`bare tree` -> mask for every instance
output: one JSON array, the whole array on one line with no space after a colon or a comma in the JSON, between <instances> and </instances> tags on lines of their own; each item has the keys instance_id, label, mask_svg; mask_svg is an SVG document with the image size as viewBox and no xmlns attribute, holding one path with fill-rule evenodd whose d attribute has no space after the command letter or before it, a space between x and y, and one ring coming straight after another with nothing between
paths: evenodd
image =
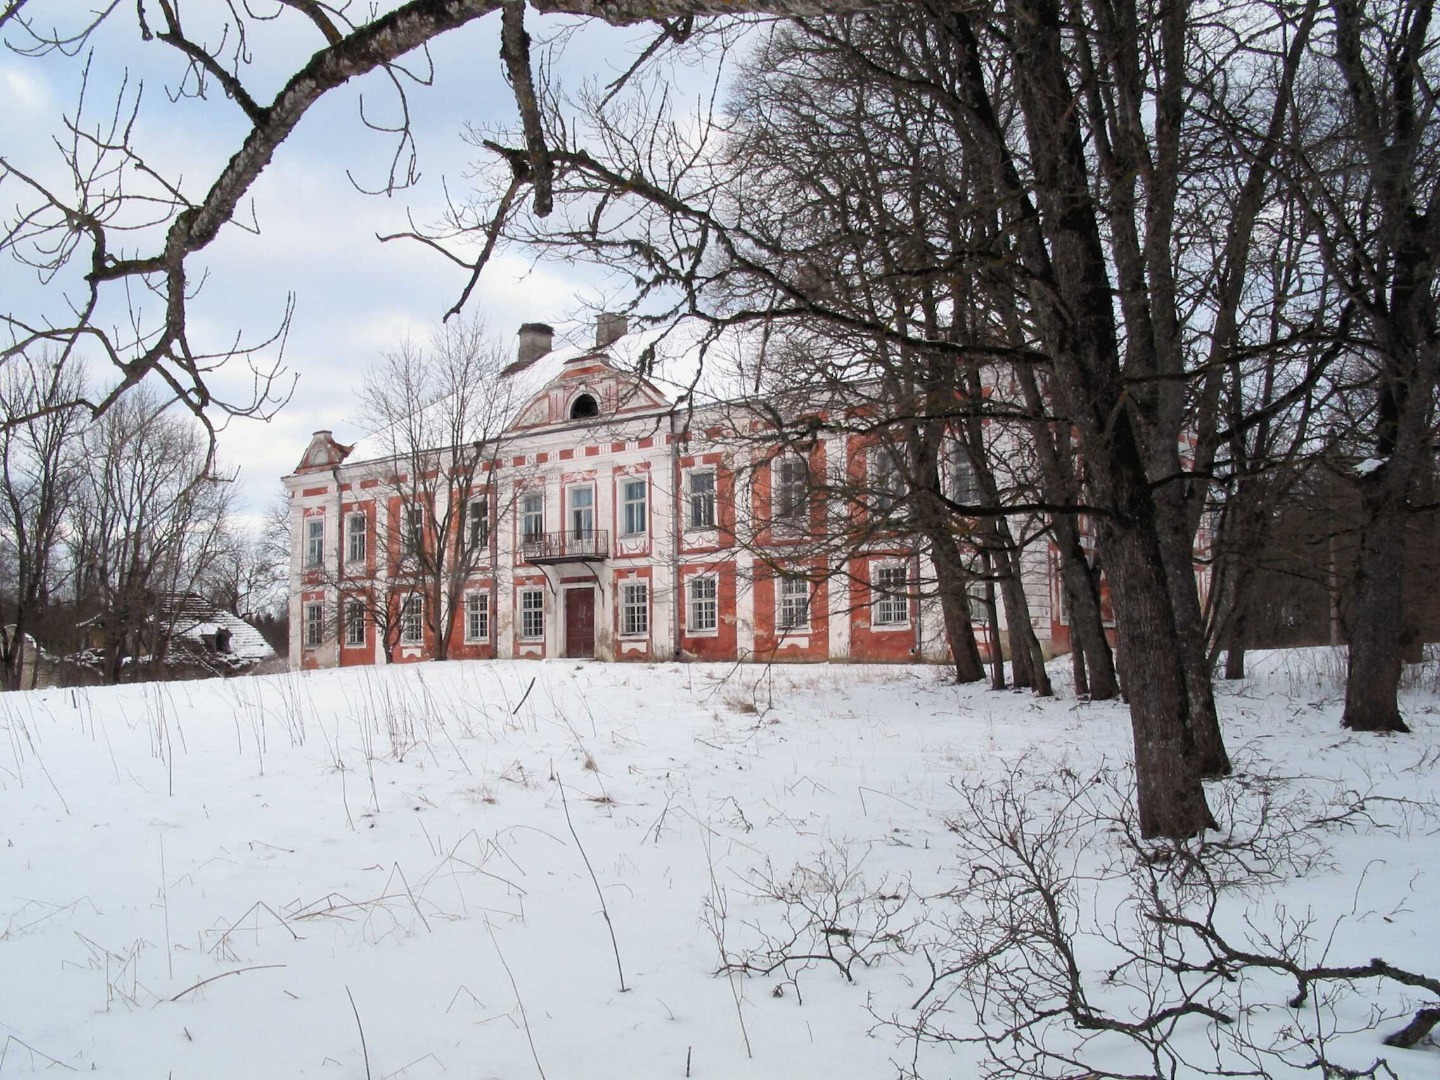
<instances>
[{"instance_id":1,"label":"bare tree","mask_svg":"<svg viewBox=\"0 0 1440 1080\"><path fill-rule=\"evenodd\" d=\"M366 422L375 429L374 443L384 456L378 505L387 505L389 550L376 552L368 573L352 576L342 552L340 573L335 582L345 601L363 604L384 638L387 659L397 645L403 621L399 610L419 597L435 660L447 660L464 594L478 571L493 565L497 530L510 511L510 498L492 482L505 447L504 430L514 418L516 381L504 375L510 357L489 337L482 321L455 320L437 328L424 348L410 341L388 354L367 373L360 402Z\"/></svg>"},{"instance_id":2,"label":"bare tree","mask_svg":"<svg viewBox=\"0 0 1440 1080\"><path fill-rule=\"evenodd\" d=\"M0 648L6 689L20 689L27 640L35 618L46 605L55 586L56 563L67 513L79 481L82 464L77 453L84 418L76 408L51 409L78 396L77 374L43 353L39 358L17 357L0 369L0 494L0 549L9 565L12 594L5 626L0 626ZM19 417L30 417L24 421L7 422Z\"/></svg>"},{"instance_id":3,"label":"bare tree","mask_svg":"<svg viewBox=\"0 0 1440 1080\"><path fill-rule=\"evenodd\" d=\"M1335 0L1323 49L1333 67L1317 71L1311 90L1316 95L1318 133L1290 165L1316 223L1326 272L1357 315L1346 358L1365 381L1357 437L1368 443L1368 454L1352 473L1362 508L1344 724L1358 730L1405 731L1397 700L1401 669L1405 523L1433 475L1437 388L1440 384L1440 325L1436 314L1440 230L1440 129L1436 124L1437 64L1431 0L1375 3Z\"/></svg>"},{"instance_id":4,"label":"bare tree","mask_svg":"<svg viewBox=\"0 0 1440 1080\"><path fill-rule=\"evenodd\" d=\"M147 388L140 388L120 401L86 431L82 443L87 470L71 516L70 545L78 607L94 616L103 640L103 670L108 682L120 682L131 663L162 663L169 649L175 611L172 597L197 590L223 555L232 493L228 481L202 470L208 458L202 428L181 414L167 411Z\"/></svg>"}]
</instances>

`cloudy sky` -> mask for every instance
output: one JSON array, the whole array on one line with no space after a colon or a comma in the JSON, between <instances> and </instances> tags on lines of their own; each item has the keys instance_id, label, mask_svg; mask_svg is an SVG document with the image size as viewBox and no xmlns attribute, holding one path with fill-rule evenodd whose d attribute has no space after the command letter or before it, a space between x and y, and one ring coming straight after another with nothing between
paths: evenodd
<instances>
[{"instance_id":1,"label":"cloudy sky","mask_svg":"<svg viewBox=\"0 0 1440 1080\"><path fill-rule=\"evenodd\" d=\"M356 188L382 185L394 145L393 138L367 129L359 111L381 123L395 119L395 96L382 79L371 78L333 93L307 115L252 191L258 235L230 226L195 265L209 275L191 307L191 336L218 350L236 339L261 342L279 326L290 292L296 303L282 362L296 379L292 400L273 420L235 422L221 435L221 456L239 475L245 509L258 514L279 490L279 478L296 464L312 430L332 427L342 439L355 412L355 391L366 367L408 335L422 337L459 295L465 274L436 254L412 242L379 243L376 235L406 229L408 215L423 226L438 220L446 195L463 196L471 189L466 175L476 152L459 137L466 126L511 126L516 112L498 61L498 21L492 17L441 40L431 51L434 85L410 87L409 104L421 178L413 188L389 197L362 194ZM238 109L218 94L203 102L168 100L181 69L167 45L141 42L133 10L120 5L94 42L93 52L36 59L0 52L0 156L37 176L58 179L59 157L50 140L75 113L82 72L89 63L88 116L103 116L120 92L142 94L135 140L150 164L169 175L181 175L191 195L201 192L244 137ZM469 306L509 348L522 321L549 321L567 343L578 343L592 331L579 320L585 303L598 301L604 282L581 266L534 264L521 252L508 252L492 264ZM291 13L258 27L250 43L254 60L246 75L254 96L267 100L286 73L319 44L310 25ZM590 25L570 38L557 68L568 86L593 77L609 79L628 66L646 39L644 33ZM54 311L66 288L75 293L75 277L39 286L33 272L8 261L0 267L0 289L7 310ZM78 5L46 7L37 0L46 19L78 16ZM249 375L233 365L222 381L240 393ZM558 32L562 23L537 21L531 32L539 39ZM20 195L0 184L0 204L11 214ZM709 81L703 72L688 71L698 96Z\"/></svg>"}]
</instances>

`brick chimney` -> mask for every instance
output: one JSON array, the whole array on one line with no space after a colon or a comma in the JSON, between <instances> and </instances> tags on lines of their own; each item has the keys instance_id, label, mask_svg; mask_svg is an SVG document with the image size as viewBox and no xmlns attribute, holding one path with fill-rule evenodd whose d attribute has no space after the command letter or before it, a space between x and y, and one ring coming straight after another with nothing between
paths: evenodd
<instances>
[{"instance_id":1,"label":"brick chimney","mask_svg":"<svg viewBox=\"0 0 1440 1080\"><path fill-rule=\"evenodd\" d=\"M513 368L519 370L552 351L554 330L550 325L539 323L525 323L519 329L519 336L517 357Z\"/></svg>"},{"instance_id":2,"label":"brick chimney","mask_svg":"<svg viewBox=\"0 0 1440 1080\"><path fill-rule=\"evenodd\" d=\"M606 313L600 313L597 317L596 326L595 349L602 349L624 336L628 330L627 318L624 314Z\"/></svg>"}]
</instances>

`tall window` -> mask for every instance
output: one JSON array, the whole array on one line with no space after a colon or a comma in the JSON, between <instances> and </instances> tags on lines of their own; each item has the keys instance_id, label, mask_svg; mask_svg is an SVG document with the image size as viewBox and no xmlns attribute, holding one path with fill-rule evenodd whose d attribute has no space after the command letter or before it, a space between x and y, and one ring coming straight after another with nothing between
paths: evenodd
<instances>
[{"instance_id":1,"label":"tall window","mask_svg":"<svg viewBox=\"0 0 1440 1080\"><path fill-rule=\"evenodd\" d=\"M356 599L350 599L346 601L344 618L345 626L345 643L347 647L363 647L366 643L366 609L363 601Z\"/></svg>"},{"instance_id":2,"label":"tall window","mask_svg":"<svg viewBox=\"0 0 1440 1080\"><path fill-rule=\"evenodd\" d=\"M876 626L900 626L909 623L908 573L903 565L880 566L876 571L872 585L874 596L872 624Z\"/></svg>"},{"instance_id":3,"label":"tall window","mask_svg":"<svg viewBox=\"0 0 1440 1080\"><path fill-rule=\"evenodd\" d=\"M571 537L578 540L592 538L594 533L594 488L589 486L574 487L569 490Z\"/></svg>"},{"instance_id":4,"label":"tall window","mask_svg":"<svg viewBox=\"0 0 1440 1080\"><path fill-rule=\"evenodd\" d=\"M781 630L798 629L808 627L810 619L809 605L810 597L810 583L805 577L794 575L784 575L779 578L777 600L777 624Z\"/></svg>"},{"instance_id":5,"label":"tall window","mask_svg":"<svg viewBox=\"0 0 1440 1080\"><path fill-rule=\"evenodd\" d=\"M905 484L899 451L889 447L879 447L874 453L871 466L872 471L871 488L872 505L877 514L886 514L894 508L903 495Z\"/></svg>"},{"instance_id":6,"label":"tall window","mask_svg":"<svg viewBox=\"0 0 1440 1080\"><path fill-rule=\"evenodd\" d=\"M690 633L715 631L718 626L718 594L716 577L709 575L692 576L687 583L688 599L687 628Z\"/></svg>"},{"instance_id":7,"label":"tall window","mask_svg":"<svg viewBox=\"0 0 1440 1080\"><path fill-rule=\"evenodd\" d=\"M320 517L313 517L306 520L306 566L311 567L323 566L325 534L324 519Z\"/></svg>"},{"instance_id":8,"label":"tall window","mask_svg":"<svg viewBox=\"0 0 1440 1080\"><path fill-rule=\"evenodd\" d=\"M520 591L520 639L525 640L541 640L544 635L544 591L538 588L527 588Z\"/></svg>"},{"instance_id":9,"label":"tall window","mask_svg":"<svg viewBox=\"0 0 1440 1080\"><path fill-rule=\"evenodd\" d=\"M948 441L947 448L948 496L953 502L963 505L978 505L982 500L974 462L964 442L957 438L953 438Z\"/></svg>"},{"instance_id":10,"label":"tall window","mask_svg":"<svg viewBox=\"0 0 1440 1080\"><path fill-rule=\"evenodd\" d=\"M807 508L808 462L798 455L788 454L777 458L772 463L773 499L773 515L778 522L797 525L803 523Z\"/></svg>"},{"instance_id":11,"label":"tall window","mask_svg":"<svg viewBox=\"0 0 1440 1080\"><path fill-rule=\"evenodd\" d=\"M487 498L479 498L467 503L464 529L467 547L470 552L477 553L486 548L489 542L489 506Z\"/></svg>"},{"instance_id":12,"label":"tall window","mask_svg":"<svg viewBox=\"0 0 1440 1080\"><path fill-rule=\"evenodd\" d=\"M471 592L465 596L465 641L471 643L487 641L490 633L489 594L484 592Z\"/></svg>"},{"instance_id":13,"label":"tall window","mask_svg":"<svg viewBox=\"0 0 1440 1080\"><path fill-rule=\"evenodd\" d=\"M364 513L351 513L346 520L346 557L348 562L355 563L365 562L367 547L368 516Z\"/></svg>"},{"instance_id":14,"label":"tall window","mask_svg":"<svg viewBox=\"0 0 1440 1080\"><path fill-rule=\"evenodd\" d=\"M544 532L544 496L543 492L526 493L521 500L521 531L523 540L531 540L539 538Z\"/></svg>"},{"instance_id":15,"label":"tall window","mask_svg":"<svg viewBox=\"0 0 1440 1080\"><path fill-rule=\"evenodd\" d=\"M690 529L710 529L716 526L716 474L712 470L690 472L687 476L689 511L688 520Z\"/></svg>"},{"instance_id":16,"label":"tall window","mask_svg":"<svg viewBox=\"0 0 1440 1080\"><path fill-rule=\"evenodd\" d=\"M401 645L418 645L423 643L424 615L424 600L422 596L412 594L404 599L401 614Z\"/></svg>"},{"instance_id":17,"label":"tall window","mask_svg":"<svg viewBox=\"0 0 1440 1080\"><path fill-rule=\"evenodd\" d=\"M417 555L422 549L424 529L425 524L423 507L417 504L411 504L404 509L403 538L403 554L409 556Z\"/></svg>"},{"instance_id":18,"label":"tall window","mask_svg":"<svg viewBox=\"0 0 1440 1080\"><path fill-rule=\"evenodd\" d=\"M648 583L641 581L624 582L621 587L621 635L628 637L642 637L648 635L649 625L649 596Z\"/></svg>"},{"instance_id":19,"label":"tall window","mask_svg":"<svg viewBox=\"0 0 1440 1080\"><path fill-rule=\"evenodd\" d=\"M621 485L622 512L624 535L631 536L644 535L647 530L648 484L644 479L623 481Z\"/></svg>"},{"instance_id":20,"label":"tall window","mask_svg":"<svg viewBox=\"0 0 1440 1080\"><path fill-rule=\"evenodd\" d=\"M318 602L305 604L305 629L304 640L306 648L316 648L322 644L324 636L324 604Z\"/></svg>"}]
</instances>

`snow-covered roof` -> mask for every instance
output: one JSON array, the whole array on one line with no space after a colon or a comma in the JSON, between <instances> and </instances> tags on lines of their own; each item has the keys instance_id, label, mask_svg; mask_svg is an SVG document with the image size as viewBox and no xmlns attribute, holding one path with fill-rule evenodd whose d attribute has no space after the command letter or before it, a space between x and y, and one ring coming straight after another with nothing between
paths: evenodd
<instances>
[{"instance_id":1,"label":"snow-covered roof","mask_svg":"<svg viewBox=\"0 0 1440 1080\"><path fill-rule=\"evenodd\" d=\"M213 635L221 628L229 631L231 636L227 655L234 664L258 663L274 656L274 651L257 629L233 614L213 607L198 598L188 597L183 600L176 615L174 638L188 641L201 648L205 635Z\"/></svg>"}]
</instances>

